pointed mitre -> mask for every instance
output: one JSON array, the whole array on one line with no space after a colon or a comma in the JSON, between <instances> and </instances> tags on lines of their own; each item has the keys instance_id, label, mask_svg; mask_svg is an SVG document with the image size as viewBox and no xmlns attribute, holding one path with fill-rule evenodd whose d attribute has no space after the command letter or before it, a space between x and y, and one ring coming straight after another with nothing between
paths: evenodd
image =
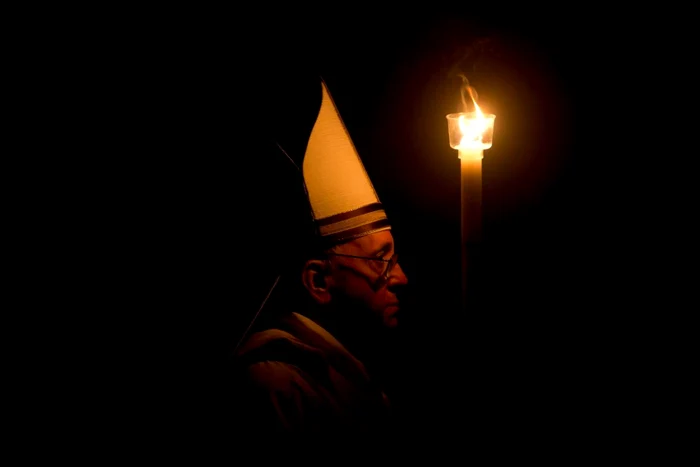
<instances>
[{"instance_id":1,"label":"pointed mitre","mask_svg":"<svg viewBox=\"0 0 700 467\"><path fill-rule=\"evenodd\" d=\"M320 109L308 141L303 161L303 174L307 192L318 231L324 244L333 245L391 228L385 212L369 177L331 96L326 83L322 81L322 99Z\"/></svg>"}]
</instances>

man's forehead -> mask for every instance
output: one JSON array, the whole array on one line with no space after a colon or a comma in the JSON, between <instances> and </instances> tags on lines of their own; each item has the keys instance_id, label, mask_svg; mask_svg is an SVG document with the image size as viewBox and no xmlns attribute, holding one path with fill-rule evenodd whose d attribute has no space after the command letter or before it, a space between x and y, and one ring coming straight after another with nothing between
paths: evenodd
<instances>
[{"instance_id":1,"label":"man's forehead","mask_svg":"<svg viewBox=\"0 0 700 467\"><path fill-rule=\"evenodd\" d=\"M376 232L372 234L357 238L347 243L348 247L355 249L359 249L367 253L372 253L384 250L389 251L393 246L393 236L389 230L383 230L385 231Z\"/></svg>"}]
</instances>

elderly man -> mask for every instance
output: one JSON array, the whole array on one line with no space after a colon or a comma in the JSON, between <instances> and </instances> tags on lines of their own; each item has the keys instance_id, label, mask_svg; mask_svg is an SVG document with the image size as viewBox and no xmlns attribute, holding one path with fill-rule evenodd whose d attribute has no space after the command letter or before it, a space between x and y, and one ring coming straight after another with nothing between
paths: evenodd
<instances>
[{"instance_id":1,"label":"elderly man","mask_svg":"<svg viewBox=\"0 0 700 467\"><path fill-rule=\"evenodd\" d=\"M320 106L303 152L302 175L308 209L310 231L286 277L286 294L276 290L273 298L263 311L252 333L236 351L236 363L245 391L241 401L248 417L246 425L249 431L337 432L346 429L366 433L385 428L391 413L389 400L368 365L385 330L397 327L400 289L407 284L407 279L399 263L389 221L325 83L319 79L318 88Z\"/></svg>"}]
</instances>

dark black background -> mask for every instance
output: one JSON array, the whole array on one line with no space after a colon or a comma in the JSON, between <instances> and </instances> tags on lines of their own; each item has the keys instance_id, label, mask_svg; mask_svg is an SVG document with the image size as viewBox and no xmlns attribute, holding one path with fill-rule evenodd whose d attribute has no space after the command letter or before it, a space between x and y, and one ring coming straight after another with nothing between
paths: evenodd
<instances>
[{"instance_id":1,"label":"dark black background","mask_svg":"<svg viewBox=\"0 0 700 467\"><path fill-rule=\"evenodd\" d=\"M648 106L631 85L653 65L654 38L642 24L620 29L618 19L588 10L559 11L504 7L450 9L436 13L419 9L372 14L358 9L252 16L239 12L160 12L139 18L116 34L100 52L106 66L95 74L97 82L110 84L104 100L115 109L108 147L113 163L106 171L113 190L102 205L109 274L98 279L99 301L108 311L107 328L121 335L115 348L119 372L104 384L118 389L102 419L170 439L218 438L235 443L236 424L228 410L227 357L274 283L283 251L294 241L284 223L290 222L287 194L293 188L294 170L269 144L274 130L300 124L294 102L295 85L309 72L325 78L388 215L410 285L387 387L402 415L401 448L457 448L465 443L478 450L526 444L537 451L551 444L578 446L594 441L594 434L651 416L637 409L639 368L653 363L655 335L634 334L655 319L656 295L637 280L656 258L647 250L640 256L641 237L653 237L661 222L648 216L659 201L645 191L637 162L659 154L648 144L635 144L639 130L621 107L634 116ZM448 144L445 114L461 110L458 72L466 74L479 93L482 108L496 115L494 143L483 159L484 242L482 248L478 300L472 310L459 308L460 160Z\"/></svg>"}]
</instances>

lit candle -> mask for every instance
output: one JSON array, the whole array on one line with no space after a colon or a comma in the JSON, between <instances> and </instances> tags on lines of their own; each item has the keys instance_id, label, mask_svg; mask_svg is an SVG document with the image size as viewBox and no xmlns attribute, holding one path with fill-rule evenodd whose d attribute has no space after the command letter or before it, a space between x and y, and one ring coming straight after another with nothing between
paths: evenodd
<instances>
[{"instance_id":1,"label":"lit candle","mask_svg":"<svg viewBox=\"0 0 700 467\"><path fill-rule=\"evenodd\" d=\"M450 146L458 151L461 167L461 229L462 251L462 285L463 301L466 306L468 288L473 279L471 266L474 259L475 248L482 239L482 167L483 151L492 147L493 130L495 115L491 114L484 114L477 104L474 89L467 85L475 110L471 112L454 113L447 115Z\"/></svg>"}]
</instances>

